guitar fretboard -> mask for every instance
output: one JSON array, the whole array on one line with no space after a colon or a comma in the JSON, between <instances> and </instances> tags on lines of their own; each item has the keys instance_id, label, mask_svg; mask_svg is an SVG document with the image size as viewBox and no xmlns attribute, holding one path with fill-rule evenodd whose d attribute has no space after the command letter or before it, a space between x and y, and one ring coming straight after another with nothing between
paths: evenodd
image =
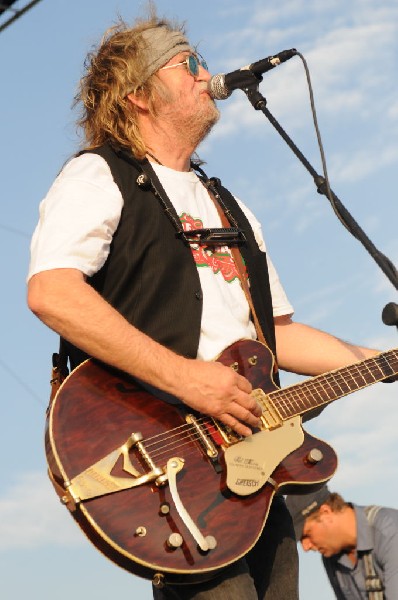
<instances>
[{"instance_id":1,"label":"guitar fretboard","mask_svg":"<svg viewBox=\"0 0 398 600\"><path fill-rule=\"evenodd\" d=\"M283 420L299 415L332 402L351 393L398 374L398 348L382 353L358 363L321 375L270 393L269 398Z\"/></svg>"}]
</instances>

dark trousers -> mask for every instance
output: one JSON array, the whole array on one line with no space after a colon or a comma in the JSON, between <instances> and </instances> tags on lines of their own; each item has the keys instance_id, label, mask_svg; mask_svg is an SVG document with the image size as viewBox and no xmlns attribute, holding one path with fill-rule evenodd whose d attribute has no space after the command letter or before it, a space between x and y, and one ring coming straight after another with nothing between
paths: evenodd
<instances>
[{"instance_id":1,"label":"dark trousers","mask_svg":"<svg viewBox=\"0 0 398 600\"><path fill-rule=\"evenodd\" d=\"M257 543L249 553L211 581L199 584L174 585L166 586L162 589L153 589L154 600L298 600L298 555L294 531L290 515L281 496L276 496L273 501L265 527Z\"/></svg>"}]
</instances>

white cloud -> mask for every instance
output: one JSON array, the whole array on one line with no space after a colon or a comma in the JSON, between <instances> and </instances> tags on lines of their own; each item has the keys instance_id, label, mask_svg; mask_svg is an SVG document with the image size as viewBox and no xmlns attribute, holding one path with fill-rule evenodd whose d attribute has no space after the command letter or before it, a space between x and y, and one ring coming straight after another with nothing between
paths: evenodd
<instances>
[{"instance_id":1,"label":"white cloud","mask_svg":"<svg viewBox=\"0 0 398 600\"><path fill-rule=\"evenodd\" d=\"M304 424L304 429L331 446L338 455L338 469L332 480L330 487L334 490L351 490L361 494L361 490L366 490L369 499L369 486L373 487L377 502L377 493L383 486L383 494L387 493L388 497L396 497L398 474L398 468L396 444L396 426L398 383L388 384L379 383L331 403L320 416ZM304 379L296 376L287 377L287 379ZM363 503L367 502L366 498L362 498Z\"/></svg>"},{"instance_id":2,"label":"white cloud","mask_svg":"<svg viewBox=\"0 0 398 600\"><path fill-rule=\"evenodd\" d=\"M392 103L388 109L388 116L393 120L398 120L398 100L394 100L396 101Z\"/></svg>"},{"instance_id":3,"label":"white cloud","mask_svg":"<svg viewBox=\"0 0 398 600\"><path fill-rule=\"evenodd\" d=\"M314 310L317 309L313 307L321 307L336 306L336 301L338 306L346 297L350 288L355 285L360 277L358 274L354 275L350 280L337 281L330 285L313 289L310 293L306 293L304 288L304 292L300 297L299 302L301 310L306 309L311 311L311 321L313 320Z\"/></svg>"},{"instance_id":4,"label":"white cloud","mask_svg":"<svg viewBox=\"0 0 398 600\"><path fill-rule=\"evenodd\" d=\"M333 439L344 449L348 449L351 444L351 440L345 435L348 432L353 435L362 435L363 431L373 436L373 432L377 435L382 427L386 431L395 426L391 417L397 409L397 400L398 390L396 384L389 384L379 383L354 393L348 397L337 401L338 402L329 408L333 413L333 424L330 430L334 432L344 430L344 435L338 433L334 433ZM328 428L328 421L331 414L326 412L322 416L322 425ZM382 444L389 443L389 435Z\"/></svg>"},{"instance_id":5,"label":"white cloud","mask_svg":"<svg viewBox=\"0 0 398 600\"><path fill-rule=\"evenodd\" d=\"M14 548L31 548L50 544L65 545L73 545L78 544L84 539L66 508L62 506L45 475L40 472L28 472L19 475L16 481L0 499L0 550L8 550Z\"/></svg>"},{"instance_id":6,"label":"white cloud","mask_svg":"<svg viewBox=\"0 0 398 600\"><path fill-rule=\"evenodd\" d=\"M394 418L397 413L397 383L389 384L380 383L344 398L331 405L315 420L305 426L313 433L331 445L337 453L339 460L339 465L336 479L345 487L357 488L371 484L376 486L383 485L387 476L391 481L396 482L398 477L398 468L396 446L396 419Z\"/></svg>"},{"instance_id":7,"label":"white cloud","mask_svg":"<svg viewBox=\"0 0 398 600\"><path fill-rule=\"evenodd\" d=\"M368 118L382 103L386 104L385 117L394 116L394 109L388 110L388 97L391 103L395 101L388 74L392 69L380 69L380 62L391 61L396 52L397 20L393 18L398 12L387 3L383 8L372 3L353 2L351 6L346 3L337 16L333 14L333 6L316 1L311 3L293 0L283 2L275 9L258 4L242 17L242 26L216 42L223 48L223 70L228 71L264 55L264 37L268 47L275 47L275 52L282 49L279 45L286 41L290 48L294 39L298 42L294 44L303 53L308 63L315 91L316 104L330 115L347 115L355 113L357 118L361 113ZM276 107L279 116L287 118L286 127L297 129L307 124L303 117L308 111L308 92L303 72L299 70L296 59L266 75L260 89L266 96L269 108ZM258 120L249 108L242 107L247 101L238 91L222 109L225 116L224 122L219 128L219 135L231 134L244 127L258 128ZM289 19L303 16L307 18L293 26ZM300 49L300 40L304 41L305 47ZM322 34L318 28L322 22Z\"/></svg>"},{"instance_id":8,"label":"white cloud","mask_svg":"<svg viewBox=\"0 0 398 600\"><path fill-rule=\"evenodd\" d=\"M370 176L374 173L385 167L389 167L394 164L398 164L398 148L396 143L387 144L381 143L379 148L373 146L357 150L354 155L342 154L333 156L330 169L333 174L334 181L347 182L351 182L358 181Z\"/></svg>"}]
</instances>

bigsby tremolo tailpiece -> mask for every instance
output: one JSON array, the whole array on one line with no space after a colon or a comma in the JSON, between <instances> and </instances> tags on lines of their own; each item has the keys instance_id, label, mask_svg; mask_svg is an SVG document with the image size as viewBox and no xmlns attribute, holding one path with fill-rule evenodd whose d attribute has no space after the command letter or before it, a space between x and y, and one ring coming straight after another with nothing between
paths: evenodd
<instances>
[{"instance_id":1,"label":"bigsby tremolo tailpiece","mask_svg":"<svg viewBox=\"0 0 398 600\"><path fill-rule=\"evenodd\" d=\"M155 481L157 485L162 485L167 479L162 468L156 467L146 450L141 433L132 433L124 444L116 449L69 481L65 482L65 487L75 503L78 503L85 500L139 486L152 481ZM133 448L137 449L142 459L149 469L147 473L141 474L132 464L129 455L129 451ZM123 456L123 470L133 477L121 477L112 475L111 473L120 456Z\"/></svg>"},{"instance_id":2,"label":"bigsby tremolo tailpiece","mask_svg":"<svg viewBox=\"0 0 398 600\"><path fill-rule=\"evenodd\" d=\"M62 499L65 504L69 504L74 507L82 501L136 487L152 482L159 487L165 485L168 481L170 491L176 510L190 533L202 551L206 552L215 548L217 543L214 537L210 535L205 537L196 525L183 504L177 489L177 475L182 469L184 465L184 459L179 457L170 458L164 468L157 467L147 451L143 442L142 433L132 433L124 444L117 448L70 480L64 483L66 494ZM129 454L130 450L136 450L139 454L141 459L148 468L148 472L144 474L140 473L132 464ZM121 455L123 459L123 470L133 477L123 477L112 475L112 471ZM207 451L210 456L216 452L209 442L207 446Z\"/></svg>"}]
</instances>

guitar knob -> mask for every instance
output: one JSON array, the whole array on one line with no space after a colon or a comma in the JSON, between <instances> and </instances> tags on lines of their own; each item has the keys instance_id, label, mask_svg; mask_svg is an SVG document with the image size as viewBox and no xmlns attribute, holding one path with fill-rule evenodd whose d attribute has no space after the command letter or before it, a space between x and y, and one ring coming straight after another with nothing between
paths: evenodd
<instances>
[{"instance_id":1,"label":"guitar knob","mask_svg":"<svg viewBox=\"0 0 398 600\"><path fill-rule=\"evenodd\" d=\"M307 458L308 462L312 464L316 464L320 462L323 458L323 455L322 451L317 448L314 448L308 453Z\"/></svg>"},{"instance_id":2,"label":"guitar knob","mask_svg":"<svg viewBox=\"0 0 398 600\"><path fill-rule=\"evenodd\" d=\"M182 536L178 533L173 533L168 537L167 544L170 548L177 548L181 546L183 542L183 540Z\"/></svg>"},{"instance_id":3,"label":"guitar knob","mask_svg":"<svg viewBox=\"0 0 398 600\"><path fill-rule=\"evenodd\" d=\"M210 535L207 535L205 539L208 544L209 548L209 550L213 550L215 549L217 545L217 541L215 537Z\"/></svg>"}]
</instances>

